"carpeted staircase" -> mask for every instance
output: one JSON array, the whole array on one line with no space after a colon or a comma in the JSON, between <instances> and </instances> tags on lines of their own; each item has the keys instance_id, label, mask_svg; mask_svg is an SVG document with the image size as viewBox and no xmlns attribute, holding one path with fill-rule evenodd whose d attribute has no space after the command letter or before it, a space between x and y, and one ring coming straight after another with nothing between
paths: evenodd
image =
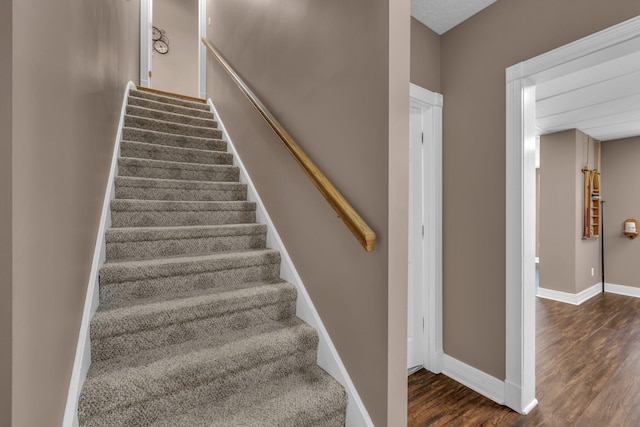
<instances>
[{"instance_id":1,"label":"carpeted staircase","mask_svg":"<svg viewBox=\"0 0 640 427\"><path fill-rule=\"evenodd\" d=\"M295 316L296 287L280 279L280 252L266 248L266 225L255 223L256 204L247 201L247 186L239 182L239 172L206 103L134 89L129 94L115 188L116 195L111 204L112 227L106 233L106 261L100 271L99 307L91 324L91 365L78 404L78 419L82 427L151 426L174 427L221 426L345 426L346 395L342 386L316 365L317 332Z\"/></svg>"}]
</instances>

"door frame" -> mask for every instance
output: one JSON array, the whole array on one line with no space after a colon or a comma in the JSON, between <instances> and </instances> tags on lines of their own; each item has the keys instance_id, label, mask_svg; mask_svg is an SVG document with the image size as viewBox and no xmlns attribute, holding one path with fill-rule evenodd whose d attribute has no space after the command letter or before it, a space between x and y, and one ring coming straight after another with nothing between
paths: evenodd
<instances>
[{"instance_id":1,"label":"door frame","mask_svg":"<svg viewBox=\"0 0 640 427\"><path fill-rule=\"evenodd\" d=\"M505 404L519 413L527 414L538 404L535 395L535 159L536 85L640 50L640 16L624 22L506 69L506 304L506 359Z\"/></svg>"},{"instance_id":2,"label":"door frame","mask_svg":"<svg viewBox=\"0 0 640 427\"><path fill-rule=\"evenodd\" d=\"M410 107L420 108L423 112L422 117L428 123L423 123L424 141L422 152L423 182L423 222L425 229L424 235L430 237L422 239L423 268L422 279L422 304L424 320L424 358L424 368L434 373L442 373L443 363L442 280L442 118L443 98L441 94L430 91L414 84L410 84Z\"/></svg>"},{"instance_id":3,"label":"door frame","mask_svg":"<svg viewBox=\"0 0 640 427\"><path fill-rule=\"evenodd\" d=\"M153 0L140 0L140 86L150 88L152 87L152 54L153 50L151 45L153 20ZM206 38L207 23L208 19L206 11L206 0L198 0L198 26L199 36L197 41L198 45L198 91L200 98L206 99L206 67L207 53L206 48L201 41L202 38Z\"/></svg>"}]
</instances>

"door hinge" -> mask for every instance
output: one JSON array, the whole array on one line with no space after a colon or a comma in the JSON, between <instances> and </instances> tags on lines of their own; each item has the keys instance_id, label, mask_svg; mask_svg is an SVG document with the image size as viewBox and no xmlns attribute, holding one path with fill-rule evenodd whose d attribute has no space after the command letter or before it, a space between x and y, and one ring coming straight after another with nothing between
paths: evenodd
<instances>
[{"instance_id":1,"label":"door hinge","mask_svg":"<svg viewBox=\"0 0 640 427\"><path fill-rule=\"evenodd\" d=\"M148 77L152 78L150 77L152 77L152 72L150 69L148 72Z\"/></svg>"},{"instance_id":2,"label":"door hinge","mask_svg":"<svg viewBox=\"0 0 640 427\"><path fill-rule=\"evenodd\" d=\"M422 326L424 332L424 317L422 320Z\"/></svg>"},{"instance_id":3,"label":"door hinge","mask_svg":"<svg viewBox=\"0 0 640 427\"><path fill-rule=\"evenodd\" d=\"M424 133L421 133L421 142L424 143Z\"/></svg>"},{"instance_id":4,"label":"door hinge","mask_svg":"<svg viewBox=\"0 0 640 427\"><path fill-rule=\"evenodd\" d=\"M424 225L422 225L422 235L424 238Z\"/></svg>"}]
</instances>

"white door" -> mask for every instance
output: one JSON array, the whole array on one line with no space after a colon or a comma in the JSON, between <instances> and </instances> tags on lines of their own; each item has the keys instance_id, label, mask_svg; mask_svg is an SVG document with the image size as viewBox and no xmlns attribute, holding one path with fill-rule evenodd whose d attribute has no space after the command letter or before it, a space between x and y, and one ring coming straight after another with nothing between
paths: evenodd
<instances>
[{"instance_id":1,"label":"white door","mask_svg":"<svg viewBox=\"0 0 640 427\"><path fill-rule=\"evenodd\" d=\"M423 179L422 148L423 133L422 110L413 106L410 111L409 196L408 277L408 339L407 366L409 370L424 365L424 343L423 288L423 257L422 248L424 228L423 223Z\"/></svg>"},{"instance_id":2,"label":"white door","mask_svg":"<svg viewBox=\"0 0 640 427\"><path fill-rule=\"evenodd\" d=\"M151 88L152 86L152 37L153 17L153 0L141 0L140 5L140 86Z\"/></svg>"}]
</instances>

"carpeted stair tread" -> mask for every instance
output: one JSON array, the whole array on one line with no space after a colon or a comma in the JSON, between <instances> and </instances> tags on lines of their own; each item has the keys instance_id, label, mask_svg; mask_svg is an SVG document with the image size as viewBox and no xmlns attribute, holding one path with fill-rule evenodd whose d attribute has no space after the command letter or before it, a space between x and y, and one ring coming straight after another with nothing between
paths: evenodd
<instances>
[{"instance_id":1,"label":"carpeted stair tread","mask_svg":"<svg viewBox=\"0 0 640 427\"><path fill-rule=\"evenodd\" d=\"M88 379L107 375L133 367L144 366L157 361L179 357L187 353L195 352L215 346L221 346L238 341L249 339L260 335L307 324L295 316L281 319L268 319L255 326L244 328L237 328L218 334L209 334L205 337L178 342L153 349L142 349L138 352L126 354L116 357L93 361L87 375Z\"/></svg>"},{"instance_id":2,"label":"carpeted stair tread","mask_svg":"<svg viewBox=\"0 0 640 427\"><path fill-rule=\"evenodd\" d=\"M180 201L246 201L247 195L247 185L239 182L222 182L208 181L178 180L155 178L133 177L124 177L120 176L115 178L115 186L116 198L124 199Z\"/></svg>"},{"instance_id":3,"label":"carpeted stair tread","mask_svg":"<svg viewBox=\"0 0 640 427\"><path fill-rule=\"evenodd\" d=\"M110 228L106 232L106 260L112 260L155 257L164 257L182 254L198 254L238 250L265 248L267 225L255 223L256 224L240 224L203 226Z\"/></svg>"},{"instance_id":4,"label":"carpeted stair tread","mask_svg":"<svg viewBox=\"0 0 640 427\"><path fill-rule=\"evenodd\" d=\"M189 163L159 160L120 157L118 161L119 172L120 176L130 176L165 179L174 179L208 181L220 181L227 182L238 181L239 177L239 167L231 165L217 165L198 163Z\"/></svg>"},{"instance_id":5,"label":"carpeted stair tread","mask_svg":"<svg viewBox=\"0 0 640 427\"><path fill-rule=\"evenodd\" d=\"M204 118L181 114L174 112L153 109L131 105L127 105L126 110L126 114L131 116L142 117L169 122L194 126L216 128L219 124L212 118Z\"/></svg>"},{"instance_id":6,"label":"carpeted stair tread","mask_svg":"<svg viewBox=\"0 0 640 427\"><path fill-rule=\"evenodd\" d=\"M131 158L141 158L164 161L169 161L186 163L209 164L224 164L229 165L233 163L233 155L229 153L216 151L177 147L133 141L127 141L123 140L121 143L121 156Z\"/></svg>"},{"instance_id":7,"label":"carpeted stair tread","mask_svg":"<svg viewBox=\"0 0 640 427\"><path fill-rule=\"evenodd\" d=\"M142 90L131 90L129 93L130 96L134 96L138 98L142 98L152 100L158 102L166 103L195 109L205 110L209 111L209 107L208 104L196 101L193 101L182 98L150 92Z\"/></svg>"},{"instance_id":8,"label":"carpeted stair tread","mask_svg":"<svg viewBox=\"0 0 640 427\"><path fill-rule=\"evenodd\" d=\"M164 346L169 346L187 341L202 339L212 335L221 335L230 331L244 329L268 322L281 320L292 317L295 313L296 290L293 285L282 281L271 284L266 283L235 287L224 291L214 289L184 297L167 299L108 310L97 310L91 325L92 356L94 361L108 359Z\"/></svg>"},{"instance_id":9,"label":"carpeted stair tread","mask_svg":"<svg viewBox=\"0 0 640 427\"><path fill-rule=\"evenodd\" d=\"M203 405L181 415L165 418L154 427L173 427L177 426L206 427L343 427L345 423L346 395L342 386L322 369L316 366L311 366L272 382L265 383L241 393L235 394L219 402Z\"/></svg>"},{"instance_id":10,"label":"carpeted stair tread","mask_svg":"<svg viewBox=\"0 0 640 427\"><path fill-rule=\"evenodd\" d=\"M160 420L169 414L219 400L241 391L292 373L314 363L318 339L315 330L306 324L295 325L213 346L185 352L166 358L107 372L101 375L88 375L80 399L79 423L87 426L106 425L112 426L127 425L145 426ZM188 342L182 345L188 348Z\"/></svg>"},{"instance_id":11,"label":"carpeted stair tread","mask_svg":"<svg viewBox=\"0 0 640 427\"><path fill-rule=\"evenodd\" d=\"M111 203L111 208L116 211L120 210L137 211L164 211L168 212L177 211L211 211L238 210L255 211L255 202L239 201L168 201L144 200L114 199Z\"/></svg>"},{"instance_id":12,"label":"carpeted stair tread","mask_svg":"<svg viewBox=\"0 0 640 427\"><path fill-rule=\"evenodd\" d=\"M207 110L196 109L194 108L184 107L177 105L160 102L149 99L141 98L134 96L128 96L128 105L169 112L208 119L213 119L214 117L213 113Z\"/></svg>"},{"instance_id":13,"label":"carpeted stair tread","mask_svg":"<svg viewBox=\"0 0 640 427\"><path fill-rule=\"evenodd\" d=\"M196 126L184 124L168 122L161 120L129 115L127 114L124 118L124 126L169 133L170 134L190 136L209 138L220 138L221 134L220 130L213 127Z\"/></svg>"},{"instance_id":14,"label":"carpeted stair tread","mask_svg":"<svg viewBox=\"0 0 640 427\"><path fill-rule=\"evenodd\" d=\"M122 138L129 141L134 141L186 148L192 148L206 150L221 151L225 151L227 146L226 141L220 139L222 132L218 131L220 136L213 138L206 138L182 135L177 135L169 133L124 126Z\"/></svg>"},{"instance_id":15,"label":"carpeted stair tread","mask_svg":"<svg viewBox=\"0 0 640 427\"><path fill-rule=\"evenodd\" d=\"M160 277L168 277L188 272L195 273L199 272L232 268L269 263L277 263L281 260L278 250L268 249L263 249L193 256L158 258L143 260L136 260L114 261L105 262L100 270L100 284L116 283Z\"/></svg>"},{"instance_id":16,"label":"carpeted stair tread","mask_svg":"<svg viewBox=\"0 0 640 427\"><path fill-rule=\"evenodd\" d=\"M273 282L279 278L280 264L280 252L270 249L255 249L247 251L176 257L139 260L111 261L105 263L100 269L99 286L100 305L107 309L125 305L129 302L157 297L161 295L171 296L196 290L217 287L230 287L245 283L260 281Z\"/></svg>"}]
</instances>

